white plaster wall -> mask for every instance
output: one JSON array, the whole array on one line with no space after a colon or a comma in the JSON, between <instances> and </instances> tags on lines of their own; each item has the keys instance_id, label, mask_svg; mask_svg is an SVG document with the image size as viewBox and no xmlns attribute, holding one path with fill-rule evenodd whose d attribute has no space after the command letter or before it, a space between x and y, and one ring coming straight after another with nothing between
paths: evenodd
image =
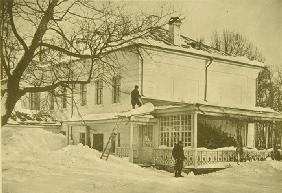
<instances>
[{"instance_id":1,"label":"white plaster wall","mask_svg":"<svg viewBox=\"0 0 282 193\"><path fill-rule=\"evenodd\" d=\"M232 105L251 106L255 106L256 94L256 78L258 74L259 70L246 67L232 65L225 63L214 61L208 69L208 79L207 100L211 102L218 103L225 105Z\"/></svg>"},{"instance_id":2,"label":"white plaster wall","mask_svg":"<svg viewBox=\"0 0 282 193\"><path fill-rule=\"evenodd\" d=\"M79 114L84 115L94 113L102 113L123 111L131 109L131 99L130 94L136 84L140 86L140 63L138 54L133 49L128 49L125 51L119 51L112 54L113 64L119 66L117 72L121 77L121 84L120 103L113 103L112 98L112 86L108 83L103 82L103 103L99 105L96 104L96 91L94 79L90 84L87 84L87 105L81 107L80 100L80 85L76 85L76 92L74 95L74 99L75 103L73 106L73 116L79 117ZM68 96L67 102L68 100L67 108L62 109L62 102L61 97L56 97L54 111L49 111L53 113L57 118L65 120L71 118L71 92L68 90L67 94ZM25 111L28 113L30 113L28 105L24 104L27 100L23 96L22 98L23 100L18 102L16 109L21 111ZM41 107L48 105L49 101L48 97L48 93L41 93ZM108 77L107 81L111 81L113 73Z\"/></svg>"},{"instance_id":3,"label":"white plaster wall","mask_svg":"<svg viewBox=\"0 0 282 193\"><path fill-rule=\"evenodd\" d=\"M188 101L204 101L205 85L205 65L210 61L206 58L201 58L190 55L189 57L179 54L157 50L152 50L143 52L144 57L144 95L155 98L183 100ZM259 70L253 68L226 63L214 60L208 69L208 74L207 97L208 102L215 103L219 105L226 105L255 106L256 80Z\"/></svg>"},{"instance_id":4,"label":"white plaster wall","mask_svg":"<svg viewBox=\"0 0 282 193\"><path fill-rule=\"evenodd\" d=\"M154 98L171 99L181 99L196 100L202 96L203 96L204 74L204 67L205 61L198 59L189 57L185 57L169 53L160 52L154 51L150 51L150 53L146 52L144 59L144 95L149 96Z\"/></svg>"},{"instance_id":5,"label":"white plaster wall","mask_svg":"<svg viewBox=\"0 0 282 193\"><path fill-rule=\"evenodd\" d=\"M203 101L205 90L205 66L210 60L206 58L202 58L190 55L186 55L160 50L147 49L146 51L141 50L143 62L143 95L159 99L172 99L190 101ZM256 80L259 70L257 69L225 63L216 60L215 59L208 69L208 74L207 97L208 102L215 103L219 105L246 106L255 106ZM138 54L131 49L114 53L115 63L120 65L119 73L121 76L121 90L120 103L112 103L112 89L110 85L104 84L103 95L103 104L99 105L95 104L95 98L96 94L94 81L87 85L87 106L80 106L80 97L78 93L75 98L80 114L101 113L107 112L122 111L131 109L130 100L130 93L136 83L141 87L141 75L142 67L141 60ZM71 98L68 98L68 108L62 110L61 106L55 106L56 114L64 115L60 117L70 117ZM79 117L77 108L74 105L74 115ZM61 99L57 98L58 104L61 104ZM42 93L41 96L47 96Z\"/></svg>"},{"instance_id":6,"label":"white plaster wall","mask_svg":"<svg viewBox=\"0 0 282 193\"><path fill-rule=\"evenodd\" d=\"M104 134L104 140L103 138L104 146L105 147L108 140L111 134L114 127L115 127L115 123L111 122L113 123L103 123L89 124L89 125L93 130L90 131L90 134L91 146L93 146L93 134L95 133L100 134ZM130 130L129 125L130 124L123 123L119 124L119 128L118 131L120 134L120 143L121 147L129 147ZM117 142L117 137L116 139L116 144Z\"/></svg>"}]
</instances>

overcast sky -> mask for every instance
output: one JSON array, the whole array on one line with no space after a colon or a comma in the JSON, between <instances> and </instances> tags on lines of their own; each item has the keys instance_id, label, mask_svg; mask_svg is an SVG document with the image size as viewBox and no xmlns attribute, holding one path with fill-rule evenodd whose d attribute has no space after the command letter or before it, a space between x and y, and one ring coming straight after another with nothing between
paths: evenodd
<instances>
[{"instance_id":1,"label":"overcast sky","mask_svg":"<svg viewBox=\"0 0 282 193\"><path fill-rule=\"evenodd\" d=\"M182 25L182 34L196 39L202 37L209 41L212 33L216 30L221 31L224 29L234 30L246 35L261 51L266 59L267 64L282 65L282 0L198 0L176 1L172 0L160 1L134 1L129 2L130 6L135 9L141 9L147 12L153 12L159 9L160 6L165 4L172 7L183 16L186 18Z\"/></svg>"}]
</instances>

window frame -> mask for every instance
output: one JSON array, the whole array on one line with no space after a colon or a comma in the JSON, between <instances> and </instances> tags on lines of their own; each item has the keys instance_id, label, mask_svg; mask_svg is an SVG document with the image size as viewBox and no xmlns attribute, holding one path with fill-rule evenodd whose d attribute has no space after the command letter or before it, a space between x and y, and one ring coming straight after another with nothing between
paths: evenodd
<instances>
[{"instance_id":1,"label":"window frame","mask_svg":"<svg viewBox=\"0 0 282 193\"><path fill-rule=\"evenodd\" d=\"M49 97L50 106L50 110L54 110L55 105L55 101L54 97L55 97L51 91L49 95L50 99Z\"/></svg>"},{"instance_id":2,"label":"window frame","mask_svg":"<svg viewBox=\"0 0 282 193\"><path fill-rule=\"evenodd\" d=\"M120 101L120 95L121 91L120 93L121 83L121 76L119 75L115 76L112 79L112 102L115 103L119 103Z\"/></svg>"},{"instance_id":3,"label":"window frame","mask_svg":"<svg viewBox=\"0 0 282 193\"><path fill-rule=\"evenodd\" d=\"M180 139L183 143L184 147L192 147L192 136L193 138L192 131L192 115L190 114L179 114L175 115L170 115L162 116L159 118L160 140L160 145L164 145L168 147L173 147L175 143L177 143Z\"/></svg>"},{"instance_id":4,"label":"window frame","mask_svg":"<svg viewBox=\"0 0 282 193\"><path fill-rule=\"evenodd\" d=\"M41 103L40 98L40 93L38 92L31 92L30 95L29 99L30 101L30 110L40 110L40 101Z\"/></svg>"},{"instance_id":5,"label":"window frame","mask_svg":"<svg viewBox=\"0 0 282 193\"><path fill-rule=\"evenodd\" d=\"M95 81L95 85L96 89L95 88L96 92L96 96L95 103L98 105L103 104L103 83L102 79L99 79Z\"/></svg>"},{"instance_id":6,"label":"window frame","mask_svg":"<svg viewBox=\"0 0 282 193\"><path fill-rule=\"evenodd\" d=\"M80 105L82 106L86 106L87 104L87 84L83 83L81 84L80 85Z\"/></svg>"},{"instance_id":7,"label":"window frame","mask_svg":"<svg viewBox=\"0 0 282 193\"><path fill-rule=\"evenodd\" d=\"M62 90L62 108L65 108L63 109L67 108L67 91L66 87L63 87Z\"/></svg>"}]
</instances>

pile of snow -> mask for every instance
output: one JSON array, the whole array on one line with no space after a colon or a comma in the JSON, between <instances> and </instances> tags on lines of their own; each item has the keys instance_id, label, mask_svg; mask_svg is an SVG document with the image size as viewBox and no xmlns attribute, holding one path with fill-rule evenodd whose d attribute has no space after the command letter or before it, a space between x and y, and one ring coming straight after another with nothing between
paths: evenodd
<instances>
[{"instance_id":1,"label":"pile of snow","mask_svg":"<svg viewBox=\"0 0 282 193\"><path fill-rule=\"evenodd\" d=\"M150 113L154 111L154 109L155 109L153 104L151 103L147 103L143 105L142 106L135 109L132 109L131 111L123 113L120 113L120 116L125 116L127 117L137 115L141 115Z\"/></svg>"},{"instance_id":2,"label":"pile of snow","mask_svg":"<svg viewBox=\"0 0 282 193\"><path fill-rule=\"evenodd\" d=\"M2 127L2 153L3 159L24 159L25 157L35 153L38 154L44 153L48 153L51 151L60 149L67 145L67 140L65 136L61 134L55 134L40 128L22 128L20 127L16 128L12 128Z\"/></svg>"},{"instance_id":3,"label":"pile of snow","mask_svg":"<svg viewBox=\"0 0 282 193\"><path fill-rule=\"evenodd\" d=\"M282 174L282 162L269 161L265 162L255 162L243 163L215 173L201 176L194 176L191 172L188 176L183 173L184 178L174 178L172 173L161 171L151 168L142 168L123 159L112 156L109 157L108 161L100 158L101 153L82 144L66 146L66 140L64 136L39 129L20 129L2 128L2 151L4 155L2 162L3 187L2 192L7 193L47 193L51 192L62 193L86 193L90 192L103 193L108 193L112 192L121 193L129 192L146 193L156 192L165 193L171 193L192 192L196 193L209 192L224 192L228 193L243 192L253 193L260 192L270 193L275 192L280 192L282 188L281 184Z\"/></svg>"},{"instance_id":4,"label":"pile of snow","mask_svg":"<svg viewBox=\"0 0 282 193\"><path fill-rule=\"evenodd\" d=\"M71 118L64 118L65 120L74 121L78 121L83 119L84 121L89 120L103 120L120 118L124 117L127 118L132 116L145 115L150 113L154 111L155 108L153 104L151 103L147 103L143 105L142 106L135 109L131 109L130 111L122 112L103 113L93 114L89 114L81 116L75 116Z\"/></svg>"},{"instance_id":5,"label":"pile of snow","mask_svg":"<svg viewBox=\"0 0 282 193\"><path fill-rule=\"evenodd\" d=\"M217 162L215 163L211 163L197 166L197 168L228 168L233 166L238 163L232 162Z\"/></svg>"}]
</instances>

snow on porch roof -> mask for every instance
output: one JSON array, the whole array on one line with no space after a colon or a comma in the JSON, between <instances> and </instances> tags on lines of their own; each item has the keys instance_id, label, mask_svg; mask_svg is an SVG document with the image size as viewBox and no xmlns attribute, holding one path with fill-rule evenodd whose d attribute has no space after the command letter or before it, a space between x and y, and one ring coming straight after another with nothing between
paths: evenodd
<instances>
[{"instance_id":1,"label":"snow on porch roof","mask_svg":"<svg viewBox=\"0 0 282 193\"><path fill-rule=\"evenodd\" d=\"M101 113L92 114L88 114L80 116L76 116L68 119L62 120L66 122L86 121L91 121L106 120L110 120L120 118L129 118L133 116L147 116L147 118L149 114L154 111L154 105L151 103L147 103L142 106L136 109L132 109L128 111L122 112ZM152 116L148 118L153 118Z\"/></svg>"},{"instance_id":2,"label":"snow on porch roof","mask_svg":"<svg viewBox=\"0 0 282 193\"><path fill-rule=\"evenodd\" d=\"M188 108L192 111L199 111L201 114L215 116L220 116L225 117L245 119L264 120L277 120L282 121L282 113L277 112L272 109L268 108L259 107L239 106L224 106L216 104L209 103L204 101L200 101L174 100L168 100L152 98L145 97L141 99L146 102L149 102L155 105L155 113L168 111L170 109L172 113L176 109L180 110L184 110Z\"/></svg>"}]
</instances>

